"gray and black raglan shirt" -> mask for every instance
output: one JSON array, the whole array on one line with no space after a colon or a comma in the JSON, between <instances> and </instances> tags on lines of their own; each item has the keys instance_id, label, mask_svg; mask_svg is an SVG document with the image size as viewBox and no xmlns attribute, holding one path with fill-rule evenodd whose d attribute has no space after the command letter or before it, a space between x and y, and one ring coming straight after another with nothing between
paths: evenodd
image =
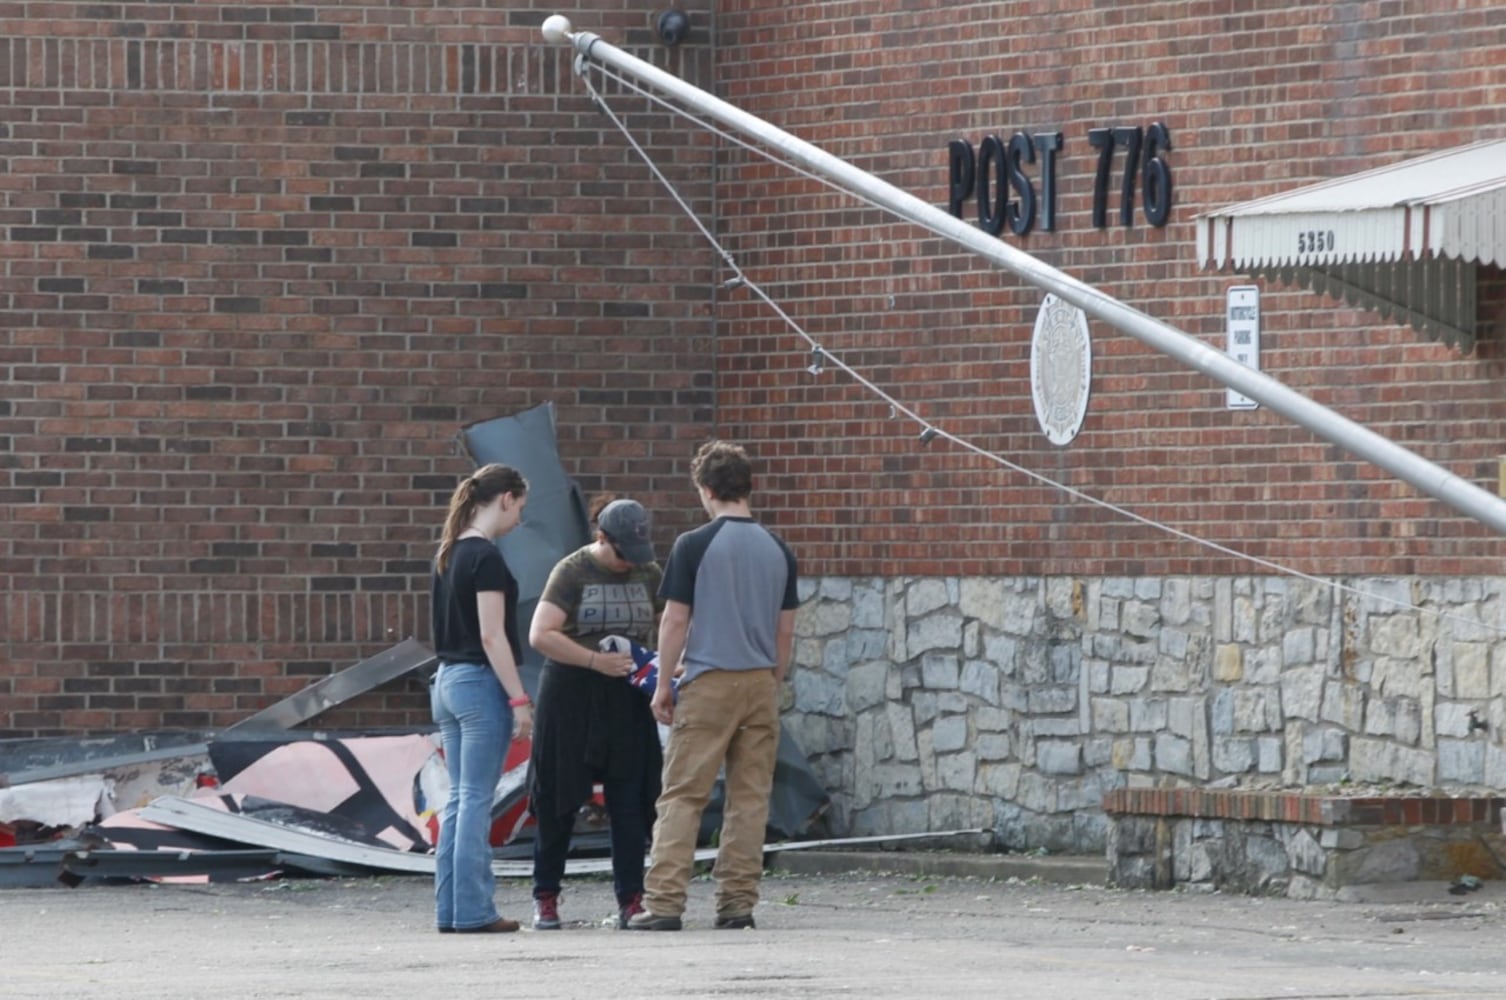
<instances>
[{"instance_id":1,"label":"gray and black raglan shirt","mask_svg":"<svg viewBox=\"0 0 1506 1000\"><path fill-rule=\"evenodd\" d=\"M685 668L682 686L708 670L768 669L777 665L777 626L780 611L797 608L797 564L794 555L781 539L751 518L722 516L677 538L666 564L659 593L662 598L691 606L692 617L682 662Z\"/></svg>"}]
</instances>

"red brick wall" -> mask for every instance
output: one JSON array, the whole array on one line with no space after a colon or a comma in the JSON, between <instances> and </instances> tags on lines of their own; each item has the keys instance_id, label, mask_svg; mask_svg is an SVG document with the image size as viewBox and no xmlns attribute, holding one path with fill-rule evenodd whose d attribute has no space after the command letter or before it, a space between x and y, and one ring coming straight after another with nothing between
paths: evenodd
<instances>
[{"instance_id":1,"label":"red brick wall","mask_svg":"<svg viewBox=\"0 0 1506 1000\"><path fill-rule=\"evenodd\" d=\"M843 574L1248 572L1249 567L1099 512L939 443L920 449L915 430L832 373L813 381L802 345L744 297L717 292L712 256L570 79L566 54L537 44L537 23L558 4L420 8L373 0L354 5L0 3L0 248L0 734L224 724L406 634L427 634L423 572L445 495L470 464L454 446L459 425L555 400L566 466L586 488L634 492L660 511L661 541L700 518L683 489L684 458L710 425L750 443L763 464L760 504L799 549L806 572ZM1506 15L1484 0L1413 18L1402 3L1295 4L1236 14L1231 4L1136 3L896 4L731 0L717 5L713 60L708 3L690 3L698 34L669 53L649 33L653 5L594 0L575 20L941 205L948 140L1061 129L1059 228L1012 241L1120 298L1220 345L1223 289L1246 278L1198 269L1191 221L1200 211L1503 132ZM1223 389L1095 323L1095 382L1084 433L1069 449L1050 447L1037 429L1027 386L1029 334L1040 294L937 239L735 150L721 152L714 190L711 140L637 105L633 126L751 274L828 346L937 423L1035 470L1250 553L1322 573L1497 573L1503 548L1487 532L1270 414L1225 411ZM1467 357L1307 291L1265 287L1264 367L1287 382L1480 483L1495 483L1506 370L1506 279L1485 279L1490 335ZM1091 127L1157 121L1172 128L1177 197L1169 227L1090 228ZM375 726L423 717L421 691L411 686L368 698L326 721Z\"/></svg>"},{"instance_id":2,"label":"red brick wall","mask_svg":"<svg viewBox=\"0 0 1506 1000\"><path fill-rule=\"evenodd\" d=\"M0 2L0 571L0 735L223 725L409 634L428 635L426 565L450 489L473 466L456 445L460 426L554 400L565 464L585 489L630 492L659 510L662 541L700 518L684 484L688 455L712 421L711 256L571 79L568 53L540 44L537 27L555 3L428 5L385 3L59 3ZM595 0L579 18L692 79L711 80L705 4L694 4L700 33L672 53L653 42L650 10L625 0ZM710 205L710 139L644 114L656 155L703 211ZM427 705L416 683L366 698L321 724L384 725L422 719Z\"/></svg>"},{"instance_id":3,"label":"red brick wall","mask_svg":"<svg viewBox=\"0 0 1506 1000\"><path fill-rule=\"evenodd\" d=\"M1490 0L1464 0L1445 11L1392 2L1251 4L1158 2L893 3L730 0L718 6L718 79L728 99L938 205L945 206L948 141L1060 129L1058 230L1007 238L1048 262L1222 349L1223 290L1248 276L1202 271L1195 259L1193 217L1204 211L1483 138L1506 137L1506 11ZM971 255L786 171L734 150L718 187L720 223L739 262L820 341L937 424L1035 471L1245 552L1319 574L1498 573L1506 550L1493 534L1268 411L1229 412L1222 387L1096 322L1093 393L1081 437L1059 450L1038 431L1028 384L1029 338L1042 293ZM767 462L763 499L813 572L844 574L1151 574L1248 572L1252 567L1107 514L945 445L918 446L917 430L836 374L806 375L807 349L749 297L722 305L717 417L725 434L750 441ZM1506 287L1497 271L1482 281L1487 338L1464 357L1408 329L1300 289L1264 285L1263 368L1289 385L1493 490L1506 440ZM1087 129L1159 121L1171 128L1176 196L1169 226L1093 229L1089 220L1096 156ZM1118 207L1116 162L1110 220Z\"/></svg>"}]
</instances>

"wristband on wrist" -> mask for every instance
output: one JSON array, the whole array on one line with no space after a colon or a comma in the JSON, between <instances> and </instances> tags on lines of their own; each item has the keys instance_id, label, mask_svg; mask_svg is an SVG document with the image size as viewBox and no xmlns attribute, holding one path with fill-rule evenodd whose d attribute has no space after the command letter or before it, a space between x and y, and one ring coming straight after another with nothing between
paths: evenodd
<instances>
[{"instance_id":1,"label":"wristband on wrist","mask_svg":"<svg viewBox=\"0 0 1506 1000\"><path fill-rule=\"evenodd\" d=\"M525 694L517 697L510 698L508 703L510 707L526 707L531 705L531 699Z\"/></svg>"},{"instance_id":2,"label":"wristband on wrist","mask_svg":"<svg viewBox=\"0 0 1506 1000\"><path fill-rule=\"evenodd\" d=\"M594 651L591 651L589 655L590 657L588 661L588 669L594 669Z\"/></svg>"}]
</instances>

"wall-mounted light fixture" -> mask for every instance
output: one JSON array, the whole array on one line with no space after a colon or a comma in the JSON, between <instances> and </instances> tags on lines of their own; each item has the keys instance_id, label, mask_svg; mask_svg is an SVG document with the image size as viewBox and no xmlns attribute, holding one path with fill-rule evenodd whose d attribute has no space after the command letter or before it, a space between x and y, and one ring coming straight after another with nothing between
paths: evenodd
<instances>
[{"instance_id":1,"label":"wall-mounted light fixture","mask_svg":"<svg viewBox=\"0 0 1506 1000\"><path fill-rule=\"evenodd\" d=\"M656 18L656 31L659 38L664 45L673 47L682 42L690 30L690 20L688 15L683 11L671 8L658 14Z\"/></svg>"}]
</instances>

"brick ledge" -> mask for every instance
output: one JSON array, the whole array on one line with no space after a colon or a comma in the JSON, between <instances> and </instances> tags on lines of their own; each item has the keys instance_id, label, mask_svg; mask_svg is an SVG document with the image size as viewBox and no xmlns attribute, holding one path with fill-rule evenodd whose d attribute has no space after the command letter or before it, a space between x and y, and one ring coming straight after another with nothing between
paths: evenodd
<instances>
[{"instance_id":1,"label":"brick ledge","mask_svg":"<svg viewBox=\"0 0 1506 1000\"><path fill-rule=\"evenodd\" d=\"M1499 827L1505 797L1453 797L1430 795L1384 797L1325 796L1299 792L1216 790L1190 788L1172 789L1126 788L1105 792L1102 809L1110 815L1141 815L1254 820L1298 823L1321 826L1360 825L1460 825L1487 823Z\"/></svg>"}]
</instances>

